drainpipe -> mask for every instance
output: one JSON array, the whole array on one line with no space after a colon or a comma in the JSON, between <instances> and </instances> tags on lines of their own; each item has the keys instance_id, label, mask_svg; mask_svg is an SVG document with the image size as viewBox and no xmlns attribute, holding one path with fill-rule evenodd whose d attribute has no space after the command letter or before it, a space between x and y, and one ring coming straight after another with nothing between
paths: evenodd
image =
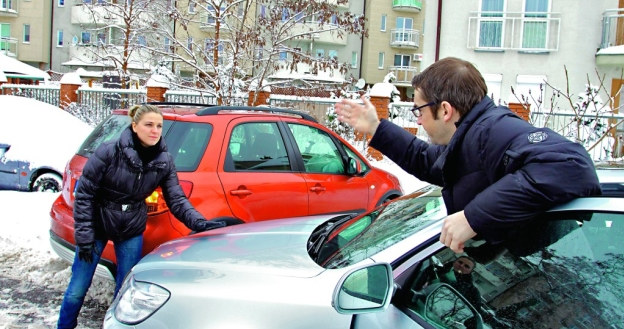
<instances>
[{"instance_id":1,"label":"drainpipe","mask_svg":"<svg viewBox=\"0 0 624 329\"><path fill-rule=\"evenodd\" d=\"M436 35L435 56L435 62L439 61L440 51L441 28L442 16L442 10L443 0L438 0L437 22Z\"/></svg>"},{"instance_id":2,"label":"drainpipe","mask_svg":"<svg viewBox=\"0 0 624 329\"><path fill-rule=\"evenodd\" d=\"M362 69L363 63L362 59L364 50L364 38L362 35L360 45L360 54L359 59L360 63L359 68L359 73L358 75L361 80L362 76ZM363 14L366 18L366 4L368 0L364 0L366 1L363 1Z\"/></svg>"},{"instance_id":3,"label":"drainpipe","mask_svg":"<svg viewBox=\"0 0 624 329\"><path fill-rule=\"evenodd\" d=\"M54 9L55 5L53 0L51 7L51 18L50 27L50 31L49 58L49 70L52 71L53 50L54 38L53 39L54 33Z\"/></svg>"}]
</instances>

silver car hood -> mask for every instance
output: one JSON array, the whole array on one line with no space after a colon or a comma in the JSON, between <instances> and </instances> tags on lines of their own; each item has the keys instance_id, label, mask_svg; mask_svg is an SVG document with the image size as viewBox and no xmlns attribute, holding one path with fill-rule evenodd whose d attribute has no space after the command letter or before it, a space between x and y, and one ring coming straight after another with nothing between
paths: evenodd
<instances>
[{"instance_id":1,"label":"silver car hood","mask_svg":"<svg viewBox=\"0 0 624 329\"><path fill-rule=\"evenodd\" d=\"M220 276L235 272L248 274L291 277L313 277L325 270L312 260L307 251L307 242L311 232L323 222L338 215L330 215L312 216L243 224L206 232L164 243L142 259L133 271L139 278L141 272L151 272L150 276L155 275L154 271L163 270L171 274L185 272L187 277L193 271L193 278Z\"/></svg>"}]
</instances>

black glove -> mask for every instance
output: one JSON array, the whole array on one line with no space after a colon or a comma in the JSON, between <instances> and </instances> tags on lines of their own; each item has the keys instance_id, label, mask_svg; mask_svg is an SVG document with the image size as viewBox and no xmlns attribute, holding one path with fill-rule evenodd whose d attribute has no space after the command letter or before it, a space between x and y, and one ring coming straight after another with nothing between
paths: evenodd
<instances>
[{"instance_id":1,"label":"black glove","mask_svg":"<svg viewBox=\"0 0 624 329\"><path fill-rule=\"evenodd\" d=\"M194 229L195 232L202 232L226 226L225 223L217 221L210 220L202 220L197 222Z\"/></svg>"},{"instance_id":2,"label":"black glove","mask_svg":"<svg viewBox=\"0 0 624 329\"><path fill-rule=\"evenodd\" d=\"M231 217L219 217L211 220L207 220L199 221L196 225L194 232L201 232L218 228L228 226L239 224L243 223L243 221L239 219Z\"/></svg>"},{"instance_id":3,"label":"black glove","mask_svg":"<svg viewBox=\"0 0 624 329\"><path fill-rule=\"evenodd\" d=\"M93 261L93 253L95 249L95 243L91 243L83 244L79 244L78 247L78 255L79 259L85 262L90 263Z\"/></svg>"}]
</instances>

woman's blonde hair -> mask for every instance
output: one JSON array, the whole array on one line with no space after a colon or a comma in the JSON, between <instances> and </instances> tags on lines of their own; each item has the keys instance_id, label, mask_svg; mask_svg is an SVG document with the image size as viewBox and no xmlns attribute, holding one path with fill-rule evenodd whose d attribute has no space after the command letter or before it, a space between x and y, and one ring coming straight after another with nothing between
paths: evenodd
<instances>
[{"instance_id":1,"label":"woman's blonde hair","mask_svg":"<svg viewBox=\"0 0 624 329\"><path fill-rule=\"evenodd\" d=\"M128 116L131 118L132 122L138 123L144 114L151 112L152 112L156 113L162 116L162 112L161 111L158 107L154 105L145 104L141 104L139 105L135 105L130 108L128 112Z\"/></svg>"}]
</instances>

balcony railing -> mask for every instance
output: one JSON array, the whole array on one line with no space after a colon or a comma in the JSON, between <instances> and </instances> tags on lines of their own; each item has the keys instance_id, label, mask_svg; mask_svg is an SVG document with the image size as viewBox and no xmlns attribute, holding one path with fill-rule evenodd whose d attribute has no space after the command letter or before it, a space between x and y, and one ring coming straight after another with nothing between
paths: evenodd
<instances>
[{"instance_id":1,"label":"balcony railing","mask_svg":"<svg viewBox=\"0 0 624 329\"><path fill-rule=\"evenodd\" d=\"M400 11L411 12L420 12L422 8L422 1L420 0L393 0L393 1L392 5L394 10Z\"/></svg>"},{"instance_id":2,"label":"balcony railing","mask_svg":"<svg viewBox=\"0 0 624 329\"><path fill-rule=\"evenodd\" d=\"M411 29L391 29L391 38L390 45L393 47L419 48L419 39L420 31Z\"/></svg>"},{"instance_id":3,"label":"balcony railing","mask_svg":"<svg viewBox=\"0 0 624 329\"><path fill-rule=\"evenodd\" d=\"M547 52L558 51L560 39L561 26L559 13L544 12L471 12L469 16L467 45L468 49L489 50L495 51L502 50L515 50L529 52Z\"/></svg>"},{"instance_id":4,"label":"balcony railing","mask_svg":"<svg viewBox=\"0 0 624 329\"><path fill-rule=\"evenodd\" d=\"M7 56L12 57L17 57L17 48L18 42L16 38L4 37L0 37L0 53Z\"/></svg>"},{"instance_id":5,"label":"balcony railing","mask_svg":"<svg viewBox=\"0 0 624 329\"><path fill-rule=\"evenodd\" d=\"M400 85L407 85L411 86L411 82L413 77L418 73L418 68L410 66L393 66L389 68L389 72L394 74L396 79L393 83Z\"/></svg>"},{"instance_id":6,"label":"balcony railing","mask_svg":"<svg viewBox=\"0 0 624 329\"><path fill-rule=\"evenodd\" d=\"M602 49L615 46L624 45L624 9L620 8L621 9L613 9L607 10L603 13L602 22L602 38L600 46L601 50Z\"/></svg>"}]
</instances>

